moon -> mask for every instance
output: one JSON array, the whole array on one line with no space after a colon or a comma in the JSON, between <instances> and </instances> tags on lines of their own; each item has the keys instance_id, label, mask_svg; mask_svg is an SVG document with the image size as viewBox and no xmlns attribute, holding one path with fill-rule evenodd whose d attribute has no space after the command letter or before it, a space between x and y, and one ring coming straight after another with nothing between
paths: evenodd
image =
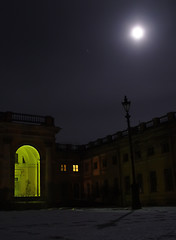
<instances>
[{"instance_id":1,"label":"moon","mask_svg":"<svg viewBox=\"0 0 176 240\"><path fill-rule=\"evenodd\" d=\"M145 34L144 28L138 25L136 26L134 26L131 30L131 37L134 39L138 41L142 39L143 39L143 38Z\"/></svg>"}]
</instances>

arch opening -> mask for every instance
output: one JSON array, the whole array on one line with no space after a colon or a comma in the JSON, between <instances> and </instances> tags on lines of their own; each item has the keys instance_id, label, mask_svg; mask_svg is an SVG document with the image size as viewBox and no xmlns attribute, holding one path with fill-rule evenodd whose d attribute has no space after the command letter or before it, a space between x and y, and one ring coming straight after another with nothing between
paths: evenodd
<instances>
[{"instance_id":1,"label":"arch opening","mask_svg":"<svg viewBox=\"0 0 176 240\"><path fill-rule=\"evenodd\" d=\"M32 146L28 145L24 145L17 149L17 150L15 154L14 183L14 197L39 197L40 195L40 157L39 152Z\"/></svg>"}]
</instances>

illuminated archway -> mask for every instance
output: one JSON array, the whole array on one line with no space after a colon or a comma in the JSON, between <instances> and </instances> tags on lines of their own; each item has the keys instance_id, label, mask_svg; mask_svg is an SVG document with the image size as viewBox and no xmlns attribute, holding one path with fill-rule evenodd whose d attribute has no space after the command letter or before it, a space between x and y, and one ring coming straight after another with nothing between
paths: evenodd
<instances>
[{"instance_id":1,"label":"illuminated archway","mask_svg":"<svg viewBox=\"0 0 176 240\"><path fill-rule=\"evenodd\" d=\"M18 148L15 154L15 166L14 181L15 179L14 188L14 196L17 197L39 197L40 195L40 156L38 151L33 147L29 145L23 145L22 147Z\"/></svg>"}]
</instances>

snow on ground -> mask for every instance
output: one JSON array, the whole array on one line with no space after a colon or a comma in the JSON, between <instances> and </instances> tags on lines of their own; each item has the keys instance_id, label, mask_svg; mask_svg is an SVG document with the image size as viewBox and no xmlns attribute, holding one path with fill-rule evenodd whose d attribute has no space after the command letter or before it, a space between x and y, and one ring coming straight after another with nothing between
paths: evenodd
<instances>
[{"instance_id":1,"label":"snow on ground","mask_svg":"<svg viewBox=\"0 0 176 240\"><path fill-rule=\"evenodd\" d=\"M36 239L48 240L54 239L69 240L113 240L176 240L176 207L154 207L152 208L144 208L139 210L133 211L129 209L101 208L103 209L50 209L38 210L16 211L0 211L0 239L3 240L17 240L38 240Z\"/></svg>"}]
</instances>

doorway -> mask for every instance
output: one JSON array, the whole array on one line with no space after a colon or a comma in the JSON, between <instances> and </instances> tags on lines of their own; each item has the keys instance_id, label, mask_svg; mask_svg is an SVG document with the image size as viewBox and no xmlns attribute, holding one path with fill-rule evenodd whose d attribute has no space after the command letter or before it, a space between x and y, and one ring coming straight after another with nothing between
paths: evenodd
<instances>
[{"instance_id":1,"label":"doorway","mask_svg":"<svg viewBox=\"0 0 176 240\"><path fill-rule=\"evenodd\" d=\"M40 195L40 157L39 153L35 147L28 145L24 145L17 149L17 150L15 154L14 183L14 196L17 197L39 197Z\"/></svg>"}]
</instances>

